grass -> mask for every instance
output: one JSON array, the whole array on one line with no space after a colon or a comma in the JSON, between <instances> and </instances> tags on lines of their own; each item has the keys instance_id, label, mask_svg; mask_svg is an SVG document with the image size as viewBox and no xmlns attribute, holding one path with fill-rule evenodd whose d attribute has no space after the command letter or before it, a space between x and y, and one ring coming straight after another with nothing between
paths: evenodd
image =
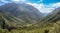
<instances>
[{"instance_id":1,"label":"grass","mask_svg":"<svg viewBox=\"0 0 60 33\"><path fill-rule=\"evenodd\" d=\"M57 21L56 23L52 23L52 25L48 25L51 24L51 23L48 24L48 23L45 25L44 26L42 25L42 27L38 27L34 29L34 28L31 27L31 28L26 28L26 29L13 29L11 31L8 31L7 29L0 29L0 33L45 33L45 30L49 31L47 33L60 33L60 26L59 25L60 25L60 21Z\"/></svg>"}]
</instances>

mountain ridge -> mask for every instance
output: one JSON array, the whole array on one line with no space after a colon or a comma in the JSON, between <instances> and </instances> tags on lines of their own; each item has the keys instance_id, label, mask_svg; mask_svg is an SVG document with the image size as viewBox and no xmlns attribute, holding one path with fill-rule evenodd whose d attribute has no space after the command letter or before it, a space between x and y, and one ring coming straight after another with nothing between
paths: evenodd
<instances>
[{"instance_id":1,"label":"mountain ridge","mask_svg":"<svg viewBox=\"0 0 60 33\"><path fill-rule=\"evenodd\" d=\"M40 20L42 22L49 22L47 21L52 22L57 22L55 21L60 20L59 17L60 19L60 7L58 8L57 8L50 13L45 17ZM45 19L46 19L46 20L45 21Z\"/></svg>"},{"instance_id":2,"label":"mountain ridge","mask_svg":"<svg viewBox=\"0 0 60 33\"><path fill-rule=\"evenodd\" d=\"M27 27L32 26L34 24L38 23L39 20L43 17L41 13L38 11L40 10L38 10L34 7L30 5L26 4L19 4L13 3L10 3L0 6L0 12L1 16L0 14L1 18L2 19L4 20L1 20L3 24L1 25L4 26L6 28L7 28L16 27L14 28ZM4 24L5 24L6 25L4 25Z\"/></svg>"}]
</instances>

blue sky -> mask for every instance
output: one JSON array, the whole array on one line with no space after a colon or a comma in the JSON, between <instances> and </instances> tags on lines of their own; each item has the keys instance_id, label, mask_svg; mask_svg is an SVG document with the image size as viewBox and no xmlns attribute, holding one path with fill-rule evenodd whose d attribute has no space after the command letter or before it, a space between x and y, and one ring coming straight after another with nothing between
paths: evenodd
<instances>
[{"instance_id":1,"label":"blue sky","mask_svg":"<svg viewBox=\"0 0 60 33\"><path fill-rule=\"evenodd\" d=\"M26 0L33 3L43 3L46 4L55 3L60 2L60 0ZM38 1L39 1L40 2L38 2Z\"/></svg>"},{"instance_id":2,"label":"blue sky","mask_svg":"<svg viewBox=\"0 0 60 33\"><path fill-rule=\"evenodd\" d=\"M60 7L60 0L0 0L0 6L6 4L4 3L9 3L13 2L18 3L24 3L29 4L33 6L39 10L40 12L45 13L49 13L55 9L56 8Z\"/></svg>"}]
</instances>

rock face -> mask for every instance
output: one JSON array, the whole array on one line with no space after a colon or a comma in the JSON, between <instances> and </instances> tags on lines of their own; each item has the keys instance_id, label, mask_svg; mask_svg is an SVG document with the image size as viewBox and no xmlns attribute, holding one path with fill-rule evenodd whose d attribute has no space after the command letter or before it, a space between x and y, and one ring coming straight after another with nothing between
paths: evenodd
<instances>
[{"instance_id":1,"label":"rock face","mask_svg":"<svg viewBox=\"0 0 60 33\"><path fill-rule=\"evenodd\" d=\"M5 5L0 6L0 22L2 22L0 23L1 25L3 25L3 27L5 27L5 28L15 27L16 28L16 27L24 27L25 25L27 28L28 26L32 26L33 24L38 23L39 20L42 18L42 14L35 8L33 6L26 4L9 3L9 4L5 4ZM1 23L2 23L2 24Z\"/></svg>"},{"instance_id":2,"label":"rock face","mask_svg":"<svg viewBox=\"0 0 60 33\"><path fill-rule=\"evenodd\" d=\"M57 8L54 10L49 14L47 16L40 20L42 22L55 22L59 20L60 20L60 7L58 8Z\"/></svg>"}]
</instances>

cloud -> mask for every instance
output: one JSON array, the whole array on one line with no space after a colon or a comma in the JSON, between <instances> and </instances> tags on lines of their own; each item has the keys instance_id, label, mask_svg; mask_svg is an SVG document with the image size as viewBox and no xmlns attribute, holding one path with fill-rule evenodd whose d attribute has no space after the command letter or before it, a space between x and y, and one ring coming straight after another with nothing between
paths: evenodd
<instances>
[{"instance_id":1,"label":"cloud","mask_svg":"<svg viewBox=\"0 0 60 33\"><path fill-rule=\"evenodd\" d=\"M6 0L0 0L0 2L7 3L9 2Z\"/></svg>"},{"instance_id":2,"label":"cloud","mask_svg":"<svg viewBox=\"0 0 60 33\"><path fill-rule=\"evenodd\" d=\"M11 0L14 2L19 2L21 0Z\"/></svg>"},{"instance_id":3,"label":"cloud","mask_svg":"<svg viewBox=\"0 0 60 33\"><path fill-rule=\"evenodd\" d=\"M60 7L60 2L56 3L53 3L46 5L42 3L39 4L35 3L26 3L32 5L33 6L39 10L40 12L45 13L50 13L51 12L56 8Z\"/></svg>"},{"instance_id":4,"label":"cloud","mask_svg":"<svg viewBox=\"0 0 60 33\"><path fill-rule=\"evenodd\" d=\"M55 3L51 6L53 7L54 5L55 8L60 7L60 2L56 3Z\"/></svg>"},{"instance_id":5,"label":"cloud","mask_svg":"<svg viewBox=\"0 0 60 33\"><path fill-rule=\"evenodd\" d=\"M12 0L12 2L25 2L27 0Z\"/></svg>"},{"instance_id":6,"label":"cloud","mask_svg":"<svg viewBox=\"0 0 60 33\"><path fill-rule=\"evenodd\" d=\"M50 13L51 12L56 8L60 7L60 2L48 4L39 3L41 4L33 3L29 2L31 3L27 2L24 2L27 0L11 0L11 2L23 2L31 5L38 9L40 12L45 13ZM5 0L0 0L1 2L5 3L9 3L9 1ZM42 2L44 0L40 0L37 2ZM1 5L1 4L0 3L0 5Z\"/></svg>"},{"instance_id":7,"label":"cloud","mask_svg":"<svg viewBox=\"0 0 60 33\"><path fill-rule=\"evenodd\" d=\"M27 0L9 0L11 1L7 0L0 0L0 2L6 3L15 2L25 2Z\"/></svg>"}]
</instances>

